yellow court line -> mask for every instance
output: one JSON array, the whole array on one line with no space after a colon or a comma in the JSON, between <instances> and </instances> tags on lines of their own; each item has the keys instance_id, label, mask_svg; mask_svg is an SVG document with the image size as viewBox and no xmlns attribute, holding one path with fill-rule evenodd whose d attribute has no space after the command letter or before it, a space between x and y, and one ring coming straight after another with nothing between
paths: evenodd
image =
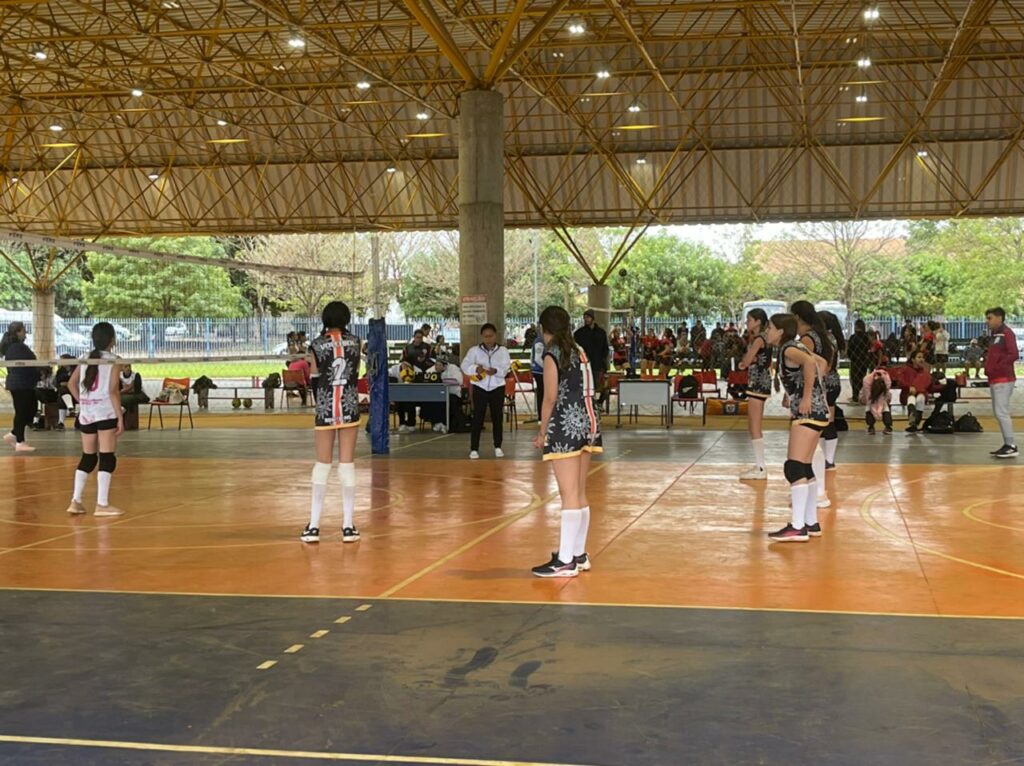
<instances>
[{"instance_id":1,"label":"yellow court line","mask_svg":"<svg viewBox=\"0 0 1024 766\"><path fill-rule=\"evenodd\" d=\"M970 505L963 509L962 514L967 518L973 521L993 527L1013 531L1019 531L1024 532L1024 527L1019 527L1001 524L985 519L980 518L973 513L974 509L984 505L988 505L992 501L984 501Z\"/></svg>"},{"instance_id":2,"label":"yellow court line","mask_svg":"<svg viewBox=\"0 0 1024 766\"><path fill-rule=\"evenodd\" d=\"M903 537L892 532L878 522L871 516L870 507L874 500L886 491L882 491L870 494L860 506L859 513L863 521L878 532L914 549L937 556L944 559L982 570L1018 579L1024 580L1024 574L999 568L951 555L931 547L919 544L908 538Z\"/></svg>"},{"instance_id":3,"label":"yellow court line","mask_svg":"<svg viewBox=\"0 0 1024 766\"><path fill-rule=\"evenodd\" d=\"M0 743L47 745L51 746L82 747L122 750L246 756L347 762L399 763L406 764L428 764L432 766L586 766L583 764L564 764L544 762L482 759L470 758L450 758L431 756L414 756L325 752L239 747L227 747L167 744L126 741L7 735L0 735Z\"/></svg>"},{"instance_id":4,"label":"yellow court line","mask_svg":"<svg viewBox=\"0 0 1024 766\"><path fill-rule=\"evenodd\" d=\"M277 664L277 660L268 660L257 666L257 670L266 670L271 668Z\"/></svg>"},{"instance_id":5,"label":"yellow court line","mask_svg":"<svg viewBox=\"0 0 1024 766\"><path fill-rule=\"evenodd\" d=\"M855 610L842 610L687 604L675 604L549 600L440 598L434 597L367 596L363 594L347 595L275 594L172 591L52 588L13 586L0 586L0 592L40 592L78 594L130 595L180 597L255 599L342 600L351 601L372 598L376 601L399 602L541 606L679 610L826 615L880 617L925 618L977 620L1024 620L1024 616L953 614L940 614L924 612L886 612ZM340 624L350 621L350 616L334 621Z\"/></svg>"}]
</instances>

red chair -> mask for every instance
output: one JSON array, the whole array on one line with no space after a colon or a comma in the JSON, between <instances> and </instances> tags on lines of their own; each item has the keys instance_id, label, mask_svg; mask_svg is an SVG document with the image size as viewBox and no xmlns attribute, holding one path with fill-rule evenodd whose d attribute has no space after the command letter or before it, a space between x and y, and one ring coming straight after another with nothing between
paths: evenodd
<instances>
[{"instance_id":1,"label":"red chair","mask_svg":"<svg viewBox=\"0 0 1024 766\"><path fill-rule=\"evenodd\" d=\"M300 370L292 370L286 369L282 371L281 408L285 408L286 404L290 405L289 393L299 394L304 400L307 394L307 387L304 373Z\"/></svg>"},{"instance_id":2,"label":"red chair","mask_svg":"<svg viewBox=\"0 0 1024 766\"><path fill-rule=\"evenodd\" d=\"M159 416L160 427L163 431L164 425L162 411L164 407L179 407L179 420L178 431L182 430L183 414L187 410L190 422L190 428L194 429L194 425L189 400L191 392L190 387L191 383L190 378L175 379L171 378L164 378L161 391L171 388L180 388L183 399L182 403L174 403L151 400L148 427L150 431L152 427L152 416L155 407Z\"/></svg>"},{"instance_id":3,"label":"red chair","mask_svg":"<svg viewBox=\"0 0 1024 766\"><path fill-rule=\"evenodd\" d=\"M694 414L694 409L699 405L701 409L702 425L706 425L707 409L707 398L721 399L721 394L718 388L716 372L712 371L696 371L693 375L697 382L697 388L693 396L683 396L680 392L681 385L684 375L678 375L674 378L673 387L674 392L672 399L673 406L677 404L688 405L690 413Z\"/></svg>"},{"instance_id":4,"label":"red chair","mask_svg":"<svg viewBox=\"0 0 1024 766\"><path fill-rule=\"evenodd\" d=\"M505 381L505 402L504 406L506 416L512 431L518 430L517 407L516 403L518 383L516 376L509 375Z\"/></svg>"}]
</instances>

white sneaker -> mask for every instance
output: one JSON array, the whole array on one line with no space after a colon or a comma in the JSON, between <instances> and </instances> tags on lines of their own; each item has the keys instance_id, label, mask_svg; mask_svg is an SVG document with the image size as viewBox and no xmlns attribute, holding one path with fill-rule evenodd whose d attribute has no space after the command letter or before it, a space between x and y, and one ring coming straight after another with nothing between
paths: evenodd
<instances>
[{"instance_id":1,"label":"white sneaker","mask_svg":"<svg viewBox=\"0 0 1024 766\"><path fill-rule=\"evenodd\" d=\"M439 433L440 431L441 424L437 423L432 426L432 431L435 433Z\"/></svg>"},{"instance_id":2,"label":"white sneaker","mask_svg":"<svg viewBox=\"0 0 1024 766\"><path fill-rule=\"evenodd\" d=\"M439 434L448 434L448 429L445 424L441 423L436 426L435 429Z\"/></svg>"},{"instance_id":3,"label":"white sneaker","mask_svg":"<svg viewBox=\"0 0 1024 766\"><path fill-rule=\"evenodd\" d=\"M756 466L740 474L740 480L746 481L767 480L767 472L765 468Z\"/></svg>"},{"instance_id":4,"label":"white sneaker","mask_svg":"<svg viewBox=\"0 0 1024 766\"><path fill-rule=\"evenodd\" d=\"M817 508L828 508L832 505L830 500L827 496L825 497L819 497L817 501Z\"/></svg>"},{"instance_id":5,"label":"white sneaker","mask_svg":"<svg viewBox=\"0 0 1024 766\"><path fill-rule=\"evenodd\" d=\"M81 515L86 513L86 510L82 503L73 499L72 500L67 509L67 513L73 515Z\"/></svg>"},{"instance_id":6,"label":"white sneaker","mask_svg":"<svg viewBox=\"0 0 1024 766\"><path fill-rule=\"evenodd\" d=\"M36 451L36 448L31 446L24 442L16 444L15 449L16 453L31 452Z\"/></svg>"},{"instance_id":7,"label":"white sneaker","mask_svg":"<svg viewBox=\"0 0 1024 766\"><path fill-rule=\"evenodd\" d=\"M401 425L399 428L399 434L408 434L412 433L414 429L406 425Z\"/></svg>"},{"instance_id":8,"label":"white sneaker","mask_svg":"<svg viewBox=\"0 0 1024 766\"><path fill-rule=\"evenodd\" d=\"M16 438L12 433L8 433L3 436L3 441L8 444L12 448L16 448L17 443Z\"/></svg>"},{"instance_id":9,"label":"white sneaker","mask_svg":"<svg viewBox=\"0 0 1024 766\"><path fill-rule=\"evenodd\" d=\"M481 457L480 456L478 451L471 451L469 457L470 460L477 460Z\"/></svg>"},{"instance_id":10,"label":"white sneaker","mask_svg":"<svg viewBox=\"0 0 1024 766\"><path fill-rule=\"evenodd\" d=\"M114 506L110 505L103 506L97 505L94 512L94 516L101 517L107 517L120 516L124 514L124 511Z\"/></svg>"},{"instance_id":11,"label":"white sneaker","mask_svg":"<svg viewBox=\"0 0 1024 766\"><path fill-rule=\"evenodd\" d=\"M495 453L495 457L497 458L501 458L505 457L505 455L502 449L500 448L496 448Z\"/></svg>"}]
</instances>

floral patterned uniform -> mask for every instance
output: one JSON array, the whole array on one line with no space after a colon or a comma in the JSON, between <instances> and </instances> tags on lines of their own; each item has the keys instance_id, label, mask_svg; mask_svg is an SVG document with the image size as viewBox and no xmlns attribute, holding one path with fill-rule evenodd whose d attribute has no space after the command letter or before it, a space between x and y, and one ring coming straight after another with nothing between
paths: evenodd
<instances>
[{"instance_id":1,"label":"floral patterned uniform","mask_svg":"<svg viewBox=\"0 0 1024 766\"><path fill-rule=\"evenodd\" d=\"M603 451L598 410L594 404L595 385L590 364L583 350L577 346L571 356L567 368L563 369L559 363L562 352L557 346L546 349L544 357L552 357L558 367L559 386L555 406L545 434L544 460L574 457L584 452L599 453Z\"/></svg>"},{"instance_id":2,"label":"floral patterned uniform","mask_svg":"<svg viewBox=\"0 0 1024 766\"><path fill-rule=\"evenodd\" d=\"M823 382L829 406L835 405L841 390L841 381L838 371L838 345L833 335L829 332L829 341L833 351L832 359L828 359L825 354L822 340L816 330L810 330L807 335L812 339L814 346L814 353L828 361L832 368L824 377Z\"/></svg>"},{"instance_id":3,"label":"floral patterned uniform","mask_svg":"<svg viewBox=\"0 0 1024 766\"><path fill-rule=\"evenodd\" d=\"M760 342L760 346L748 371L748 381L747 396L764 400L771 398L772 388L771 363L771 356L767 341L763 334L754 337L752 343Z\"/></svg>"},{"instance_id":4,"label":"floral patterned uniform","mask_svg":"<svg viewBox=\"0 0 1024 766\"><path fill-rule=\"evenodd\" d=\"M788 398L792 421L818 429L824 429L829 423L829 414L823 382L820 375L815 376L811 400L811 411L809 416L801 415L799 411L804 392L804 380L802 366L792 367L787 363L785 356L787 349L794 348L805 354L811 353L805 346L795 341L789 341L780 348L778 362L782 383Z\"/></svg>"},{"instance_id":5,"label":"floral patterned uniform","mask_svg":"<svg viewBox=\"0 0 1024 766\"><path fill-rule=\"evenodd\" d=\"M315 339L309 347L315 361L312 383L315 393L315 428L319 430L346 428L358 426L360 419L357 388L359 373L361 340L348 332L331 331Z\"/></svg>"}]
</instances>

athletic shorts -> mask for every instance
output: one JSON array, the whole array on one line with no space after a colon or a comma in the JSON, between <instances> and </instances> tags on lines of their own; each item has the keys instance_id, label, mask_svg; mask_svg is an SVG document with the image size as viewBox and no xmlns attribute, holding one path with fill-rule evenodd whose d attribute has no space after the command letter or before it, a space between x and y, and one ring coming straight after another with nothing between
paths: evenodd
<instances>
[{"instance_id":1,"label":"athletic shorts","mask_svg":"<svg viewBox=\"0 0 1024 766\"><path fill-rule=\"evenodd\" d=\"M105 431L116 430L118 422L117 419L109 419L86 424L79 422L75 423L77 428L82 434L95 434L101 431Z\"/></svg>"},{"instance_id":2,"label":"athletic shorts","mask_svg":"<svg viewBox=\"0 0 1024 766\"><path fill-rule=\"evenodd\" d=\"M798 423L802 426L809 429L819 433L823 432L827 426L816 422L808 422L810 421Z\"/></svg>"},{"instance_id":3,"label":"athletic shorts","mask_svg":"<svg viewBox=\"0 0 1024 766\"><path fill-rule=\"evenodd\" d=\"M756 390L748 387L746 391L746 396L749 398L754 398L762 400L767 400L771 398L772 394L771 390Z\"/></svg>"}]
</instances>

